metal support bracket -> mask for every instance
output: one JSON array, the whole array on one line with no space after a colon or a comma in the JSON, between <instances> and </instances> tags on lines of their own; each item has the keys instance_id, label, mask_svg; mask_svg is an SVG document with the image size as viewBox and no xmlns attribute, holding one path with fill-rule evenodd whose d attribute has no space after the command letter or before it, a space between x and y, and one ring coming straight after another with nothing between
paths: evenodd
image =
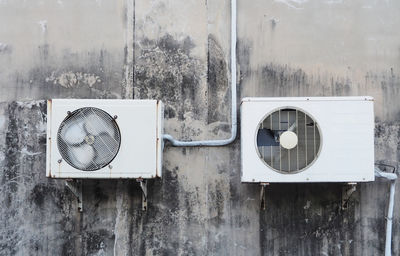
<instances>
[{"instance_id":1,"label":"metal support bracket","mask_svg":"<svg viewBox=\"0 0 400 256\"><path fill-rule=\"evenodd\" d=\"M142 210L145 211L147 210L147 181L143 179L138 179L135 181L139 182L142 192Z\"/></svg>"},{"instance_id":2,"label":"metal support bracket","mask_svg":"<svg viewBox=\"0 0 400 256\"><path fill-rule=\"evenodd\" d=\"M348 208L348 203L352 195L356 190L356 187L357 183L348 183L344 185L343 185L342 189L342 193L341 208L343 210L347 210Z\"/></svg>"},{"instance_id":3,"label":"metal support bracket","mask_svg":"<svg viewBox=\"0 0 400 256\"><path fill-rule=\"evenodd\" d=\"M69 189L76 197L78 201L78 209L81 213L83 210L83 200L82 185L82 181L80 180L66 180L65 184Z\"/></svg>"},{"instance_id":4,"label":"metal support bracket","mask_svg":"<svg viewBox=\"0 0 400 256\"><path fill-rule=\"evenodd\" d=\"M260 183L261 187L260 196L260 208L264 210L266 209L266 196L265 189L266 191L266 186L270 184L268 183Z\"/></svg>"}]
</instances>

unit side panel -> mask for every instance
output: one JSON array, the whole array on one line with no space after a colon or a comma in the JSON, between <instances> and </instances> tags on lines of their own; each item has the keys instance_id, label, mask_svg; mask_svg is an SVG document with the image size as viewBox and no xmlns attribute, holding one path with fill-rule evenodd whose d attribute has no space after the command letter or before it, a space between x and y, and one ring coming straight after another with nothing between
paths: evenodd
<instances>
[{"instance_id":1,"label":"unit side panel","mask_svg":"<svg viewBox=\"0 0 400 256\"><path fill-rule=\"evenodd\" d=\"M157 135L157 149L156 147L157 153L156 157L157 161L157 170L156 174L158 177L162 177L162 170L163 152L164 142L162 136L164 132L163 122L164 116L164 106L162 102L158 100L157 109L157 131L156 129Z\"/></svg>"},{"instance_id":2,"label":"unit side panel","mask_svg":"<svg viewBox=\"0 0 400 256\"><path fill-rule=\"evenodd\" d=\"M46 177L51 177L51 156L52 148L51 133L52 113L52 102L53 101L49 100L47 102L47 121L46 140Z\"/></svg>"}]
</instances>

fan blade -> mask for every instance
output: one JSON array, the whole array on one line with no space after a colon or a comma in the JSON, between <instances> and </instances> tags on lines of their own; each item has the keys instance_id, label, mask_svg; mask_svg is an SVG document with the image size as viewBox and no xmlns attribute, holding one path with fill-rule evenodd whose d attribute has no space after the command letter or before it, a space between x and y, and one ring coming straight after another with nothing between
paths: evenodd
<instances>
[{"instance_id":1,"label":"fan blade","mask_svg":"<svg viewBox=\"0 0 400 256\"><path fill-rule=\"evenodd\" d=\"M63 127L61 134L61 138L62 138L64 142L70 145L75 145L80 143L84 141L86 135L87 135L83 127L83 122L80 122L76 121L78 122L73 122L69 123Z\"/></svg>"},{"instance_id":2,"label":"fan blade","mask_svg":"<svg viewBox=\"0 0 400 256\"><path fill-rule=\"evenodd\" d=\"M110 136L114 136L114 128L111 122L107 122L99 117L98 115L94 114L88 114L90 115L86 116L84 125L87 132L91 134L96 136L102 133L106 133L110 135Z\"/></svg>"},{"instance_id":3,"label":"fan blade","mask_svg":"<svg viewBox=\"0 0 400 256\"><path fill-rule=\"evenodd\" d=\"M296 129L297 125L297 123L295 122L286 130L288 131L292 131L292 132Z\"/></svg>"},{"instance_id":4,"label":"fan blade","mask_svg":"<svg viewBox=\"0 0 400 256\"><path fill-rule=\"evenodd\" d=\"M279 142L276 141L274 133L270 129L264 128L260 129L259 128L257 135L257 145L258 147L263 146L279 146Z\"/></svg>"},{"instance_id":5,"label":"fan blade","mask_svg":"<svg viewBox=\"0 0 400 256\"><path fill-rule=\"evenodd\" d=\"M96 138L93 147L96 152L96 156L94 160L95 163L101 165L107 164L110 160L110 157L114 156L117 151L118 151L119 147L119 143L112 137L108 134L107 133L103 133L95 137Z\"/></svg>"},{"instance_id":6,"label":"fan blade","mask_svg":"<svg viewBox=\"0 0 400 256\"><path fill-rule=\"evenodd\" d=\"M95 151L94 150L91 146L87 144L84 144L78 147L70 147L68 151L69 158L74 160L74 164L80 167L80 168L84 168L88 166L91 162L92 164L95 155Z\"/></svg>"}]
</instances>

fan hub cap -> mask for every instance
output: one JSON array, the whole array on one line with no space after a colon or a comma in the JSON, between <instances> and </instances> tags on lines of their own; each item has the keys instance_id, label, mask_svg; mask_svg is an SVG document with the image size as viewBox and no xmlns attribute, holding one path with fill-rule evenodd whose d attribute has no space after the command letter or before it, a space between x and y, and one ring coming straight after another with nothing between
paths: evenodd
<instances>
[{"instance_id":1,"label":"fan hub cap","mask_svg":"<svg viewBox=\"0 0 400 256\"><path fill-rule=\"evenodd\" d=\"M85 142L89 145L90 145L94 144L95 140L95 137L92 135L90 134L85 137Z\"/></svg>"},{"instance_id":2,"label":"fan hub cap","mask_svg":"<svg viewBox=\"0 0 400 256\"><path fill-rule=\"evenodd\" d=\"M295 148L298 142L298 138L296 134L297 133L295 133L291 131L286 131L282 133L280 137L280 144L282 147L286 149L290 149Z\"/></svg>"}]
</instances>

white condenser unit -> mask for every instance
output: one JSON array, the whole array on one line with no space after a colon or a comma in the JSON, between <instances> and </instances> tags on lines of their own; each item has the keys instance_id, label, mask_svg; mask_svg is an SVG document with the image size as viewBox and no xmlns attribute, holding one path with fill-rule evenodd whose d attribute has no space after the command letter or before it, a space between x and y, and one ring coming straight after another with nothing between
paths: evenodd
<instances>
[{"instance_id":1,"label":"white condenser unit","mask_svg":"<svg viewBox=\"0 0 400 256\"><path fill-rule=\"evenodd\" d=\"M373 97L289 97L287 98L244 98L241 103L241 138L242 182L334 182L365 182L374 180L374 122Z\"/></svg>"},{"instance_id":2,"label":"white condenser unit","mask_svg":"<svg viewBox=\"0 0 400 256\"><path fill-rule=\"evenodd\" d=\"M163 110L162 102L154 100L136 100L72 99L54 99L48 101L47 118L47 164L46 173L48 177L57 178L90 178L101 179L124 178L150 178L161 177L162 148Z\"/></svg>"}]
</instances>

